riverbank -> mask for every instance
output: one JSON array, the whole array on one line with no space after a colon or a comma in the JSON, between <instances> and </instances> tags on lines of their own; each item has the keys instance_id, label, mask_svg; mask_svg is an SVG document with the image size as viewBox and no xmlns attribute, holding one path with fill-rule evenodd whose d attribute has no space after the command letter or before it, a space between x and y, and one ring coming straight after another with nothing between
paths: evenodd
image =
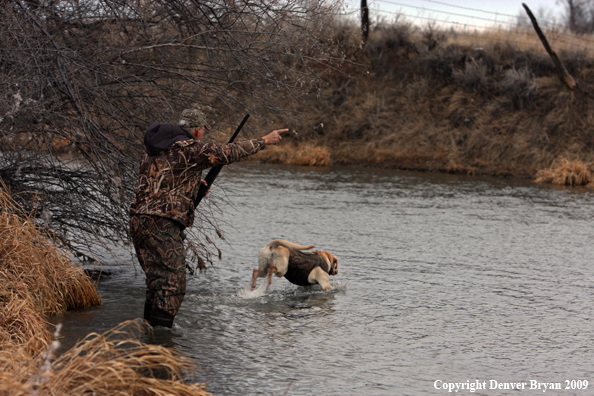
<instances>
[{"instance_id":1,"label":"riverbank","mask_svg":"<svg viewBox=\"0 0 594 396\"><path fill-rule=\"evenodd\" d=\"M348 154L344 156L339 149L333 150L323 144L319 145L310 142L304 143L292 142L270 147L245 161L290 165L324 167L334 164L364 166L395 169L458 174L499 176L510 177L515 176L500 171L481 173L462 167L440 167L439 162L432 158L426 158L424 163L411 163L402 158L397 158L394 152L385 149L371 148L364 149L357 158L350 160ZM594 164L584 162L580 160L568 160L565 156L553 162L548 168L540 169L533 174L517 176L521 178L532 178L535 183L571 186L585 186L594 189ZM348 153L353 149L347 148ZM332 158L340 158L336 161Z\"/></svg>"},{"instance_id":2,"label":"riverbank","mask_svg":"<svg viewBox=\"0 0 594 396\"><path fill-rule=\"evenodd\" d=\"M202 384L186 384L183 378L195 368L193 361L161 346L142 344L138 339L140 332L151 331L143 320L125 322L102 335L93 333L64 353L56 356L59 345L59 326L51 331L46 317L73 309L101 305L102 301L93 282L80 267L73 265L66 253L57 247L53 237L34 223L30 214L24 213L12 199L4 185L0 185L0 256L2 260L0 271L0 394L8 396L27 395L81 395L90 393L97 395L169 394L174 395L209 395Z\"/></svg>"},{"instance_id":3,"label":"riverbank","mask_svg":"<svg viewBox=\"0 0 594 396\"><path fill-rule=\"evenodd\" d=\"M531 28L470 35L452 31L444 32L429 28L423 30L406 24L395 24L375 27L366 46L360 48L358 36L335 38L350 43L345 58L351 60L339 70L328 71L328 85L318 90L297 107L305 124L289 125L298 133L286 135L286 146L270 150L256 158L262 161L311 165L346 164L410 170L537 179L542 182L590 183L594 165L594 111L594 61L586 46L581 44L587 37L573 37L571 43L566 34L548 33L552 45L577 83L577 89L571 90L559 79L553 63ZM582 175L556 178L542 177L544 173L567 172L571 167L571 172L588 171ZM324 161L307 161L308 152L325 152ZM284 149L301 153L295 156L284 153Z\"/></svg>"}]
</instances>

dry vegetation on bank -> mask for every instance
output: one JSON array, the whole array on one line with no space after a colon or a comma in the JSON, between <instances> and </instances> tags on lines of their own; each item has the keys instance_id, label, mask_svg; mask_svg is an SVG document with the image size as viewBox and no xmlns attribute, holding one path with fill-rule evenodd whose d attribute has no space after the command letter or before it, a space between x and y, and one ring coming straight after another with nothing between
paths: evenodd
<instances>
[{"instance_id":1,"label":"dry vegetation on bank","mask_svg":"<svg viewBox=\"0 0 594 396\"><path fill-rule=\"evenodd\" d=\"M103 335L92 334L52 362L57 345L53 340L46 317L69 309L101 305L101 300L91 279L78 267L73 265L65 253L56 247L51 236L36 226L31 217L21 211L7 192L5 186L0 184L0 387L0 396L33 395L164 395L208 395L201 384L185 384L183 375L192 371L193 362L161 346L141 344L138 340L138 332L148 325L142 320L124 323Z\"/></svg>"},{"instance_id":2,"label":"dry vegetation on bank","mask_svg":"<svg viewBox=\"0 0 594 396\"><path fill-rule=\"evenodd\" d=\"M358 35L335 37L351 44L347 58L362 66L346 63L340 72L334 72L328 87L302 104L301 110L310 127L295 127L299 132L299 138L287 136L285 150L303 151L302 143L326 149L330 155L324 163L361 165L414 170L533 178L539 172L554 168L559 172L568 171L563 161L584 163L584 170L593 171L591 165L594 161L594 101L591 93L594 87L594 66L592 56L584 44L589 37L564 37L557 42L558 34L548 33L554 48L579 87L572 91L563 84L556 75L553 64L532 30L502 31L472 35L428 29L422 30L406 24L378 26L371 34L369 42L362 50L357 45ZM278 155L262 154L260 160L274 162L297 163L291 156L277 149ZM541 182L585 183L588 176L547 178L538 177ZM298 161L307 163L306 155L300 153ZM575 43L581 41L583 50L577 51ZM570 172L580 171L574 166Z\"/></svg>"},{"instance_id":3,"label":"dry vegetation on bank","mask_svg":"<svg viewBox=\"0 0 594 396\"><path fill-rule=\"evenodd\" d=\"M592 174L590 170L593 166L590 164L586 164L580 161L570 161L565 158L563 158L557 161L549 168L538 171L535 177L535 183L541 183L559 185L577 186L586 185L594 188Z\"/></svg>"}]
</instances>

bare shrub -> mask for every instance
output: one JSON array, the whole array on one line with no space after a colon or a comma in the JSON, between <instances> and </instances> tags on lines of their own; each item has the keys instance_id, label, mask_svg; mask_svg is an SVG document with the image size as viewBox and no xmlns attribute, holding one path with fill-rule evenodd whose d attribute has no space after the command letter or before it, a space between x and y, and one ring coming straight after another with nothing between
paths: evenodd
<instances>
[{"instance_id":1,"label":"bare shrub","mask_svg":"<svg viewBox=\"0 0 594 396\"><path fill-rule=\"evenodd\" d=\"M510 97L511 97L517 108L527 105L532 104L537 96L539 88L539 84L534 74L526 68L517 69L513 68L506 71L504 77L500 82L500 89Z\"/></svg>"},{"instance_id":2,"label":"bare shrub","mask_svg":"<svg viewBox=\"0 0 594 396\"><path fill-rule=\"evenodd\" d=\"M421 61L425 68L425 74L442 84L450 83L455 70L464 69L468 55L459 45L448 45L447 47L437 49L423 57Z\"/></svg>"},{"instance_id":3,"label":"bare shrub","mask_svg":"<svg viewBox=\"0 0 594 396\"><path fill-rule=\"evenodd\" d=\"M79 250L98 251L96 244L106 240L120 242L128 237L128 211L136 183L137 158L142 150L143 133L151 122L176 122L181 109L198 102L218 129L231 128L246 111L259 116L263 128L273 118L298 119L293 105L306 95L317 92L344 57L338 42L331 39L337 9L334 2L289 0L238 2L176 0L160 1L78 0L38 1L12 0L0 2L0 113L0 176L29 210L34 209L59 236L62 241ZM198 216L198 238L217 227L210 219ZM255 133L253 124L244 128L248 136ZM35 202L27 192L38 194ZM195 242L207 251L206 244Z\"/></svg>"},{"instance_id":4,"label":"bare shrub","mask_svg":"<svg viewBox=\"0 0 594 396\"><path fill-rule=\"evenodd\" d=\"M455 82L467 88L477 92L486 92L488 89L488 78L486 65L480 60L477 61L473 58L464 64L464 68L453 72L453 78Z\"/></svg>"},{"instance_id":5,"label":"bare shrub","mask_svg":"<svg viewBox=\"0 0 594 396\"><path fill-rule=\"evenodd\" d=\"M412 61L415 56L419 54L419 50L417 40L415 39L416 29L408 23L401 22L388 25L381 24L376 27L373 32L373 39L367 43L365 49L370 59L372 59L371 67L374 72L380 75L389 75L393 77L400 76L407 68L407 61Z\"/></svg>"},{"instance_id":6,"label":"bare shrub","mask_svg":"<svg viewBox=\"0 0 594 396\"><path fill-rule=\"evenodd\" d=\"M426 51L431 51L436 48L440 45L444 43L446 39L446 34L438 28L433 24L429 24L422 30L421 35L423 39L423 43L425 46Z\"/></svg>"},{"instance_id":7,"label":"bare shrub","mask_svg":"<svg viewBox=\"0 0 594 396\"><path fill-rule=\"evenodd\" d=\"M555 161L550 168L541 170L536 173L535 180L536 183L573 186L580 186L589 184L593 179L588 164L578 160L573 160L571 161L563 157L562 159Z\"/></svg>"}]
</instances>

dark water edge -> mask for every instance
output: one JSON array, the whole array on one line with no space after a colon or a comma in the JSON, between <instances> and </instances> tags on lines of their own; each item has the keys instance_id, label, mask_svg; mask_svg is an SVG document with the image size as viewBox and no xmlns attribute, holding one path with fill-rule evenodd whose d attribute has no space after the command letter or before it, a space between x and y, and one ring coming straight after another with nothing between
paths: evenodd
<instances>
[{"instance_id":1,"label":"dark water edge","mask_svg":"<svg viewBox=\"0 0 594 396\"><path fill-rule=\"evenodd\" d=\"M220 243L224 258L204 275L189 276L187 296L172 330L156 329L155 338L146 341L162 343L190 356L203 368L195 380L208 383L208 391L222 395L415 395L449 394L434 383L468 383L472 380L510 382L589 380L594 387L592 305L592 229L594 195L587 189L555 188L534 184L529 181L344 167L312 168L241 163L221 173L216 194L225 194L233 204L223 210L227 243ZM63 343L67 346L92 331L103 332L125 320L141 316L144 296L144 277L130 252L123 250L104 265L114 274L99 283L104 306L71 312L51 320L64 322ZM247 290L251 270L257 266L257 251L273 238L283 238L333 252L339 258L339 274L330 281L337 287L331 292L297 287L277 278L268 292ZM471 394L533 394L534 390L485 389ZM587 390L546 391L546 394L589 394Z\"/></svg>"}]
</instances>

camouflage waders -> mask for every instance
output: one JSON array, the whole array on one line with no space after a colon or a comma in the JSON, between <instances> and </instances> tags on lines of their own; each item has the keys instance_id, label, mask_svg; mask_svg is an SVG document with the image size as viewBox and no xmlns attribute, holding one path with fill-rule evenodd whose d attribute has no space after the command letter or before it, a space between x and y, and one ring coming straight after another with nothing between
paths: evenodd
<instances>
[{"instance_id":1,"label":"camouflage waders","mask_svg":"<svg viewBox=\"0 0 594 396\"><path fill-rule=\"evenodd\" d=\"M131 215L131 233L137 256L141 266L146 275L146 289L145 317L148 321L147 312L155 312L155 308L164 312L173 317L178 313L186 291L186 278L184 249L181 234L183 226L179 223L167 218L149 215Z\"/></svg>"},{"instance_id":2,"label":"camouflage waders","mask_svg":"<svg viewBox=\"0 0 594 396\"><path fill-rule=\"evenodd\" d=\"M181 231L193 225L196 199L201 185L202 171L215 166L229 164L256 153L265 148L265 140L261 138L226 144L206 143L200 140L195 140L191 134L178 125L153 123L145 134L144 142L146 150L140 158L139 177L135 197L130 206L131 233L139 262L146 275L147 289L144 318L152 325L172 326L174 317L179 310L186 291L185 259ZM189 109L182 114L183 126L192 127L205 126L206 120L203 113L195 109Z\"/></svg>"}]
</instances>

